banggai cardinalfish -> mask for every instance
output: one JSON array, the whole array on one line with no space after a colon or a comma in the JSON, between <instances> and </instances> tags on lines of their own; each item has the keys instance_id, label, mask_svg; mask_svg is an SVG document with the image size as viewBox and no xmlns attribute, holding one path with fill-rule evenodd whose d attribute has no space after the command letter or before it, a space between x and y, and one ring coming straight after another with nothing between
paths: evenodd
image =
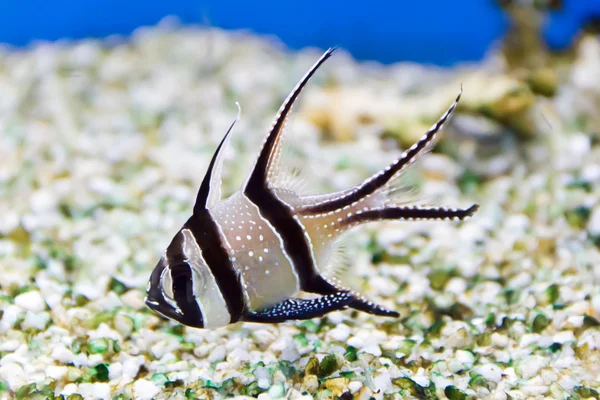
<instances>
[{"instance_id":1,"label":"banggai cardinalfish","mask_svg":"<svg viewBox=\"0 0 600 400\"><path fill-rule=\"evenodd\" d=\"M328 49L296 86L280 108L255 162L242 188L225 200L220 199L222 155L235 121L225 135L212 158L198 192L192 215L175 236L153 271L147 287L146 304L157 313L185 325L198 328L216 328L240 321L272 323L318 317L335 310L350 308L381 316L398 317L398 313L375 304L353 291L342 287L338 281L324 276L322 270L330 258L337 239L346 231L360 224L383 220L440 219L464 219L479 210L477 204L465 209L433 208L401 205L390 194L390 186L406 168L433 147L441 129L454 112L462 91L451 106L423 137L386 168L356 186L332 194L303 196L291 190L278 187L283 169L280 164L284 126L293 104L306 84L316 71L333 53L335 49ZM316 298L298 298L300 292L318 294Z\"/></svg>"}]
</instances>

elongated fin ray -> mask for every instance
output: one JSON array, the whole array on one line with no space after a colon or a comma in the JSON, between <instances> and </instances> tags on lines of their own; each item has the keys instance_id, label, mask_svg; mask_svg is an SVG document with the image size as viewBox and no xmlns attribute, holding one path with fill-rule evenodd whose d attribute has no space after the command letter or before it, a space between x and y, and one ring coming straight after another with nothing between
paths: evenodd
<instances>
[{"instance_id":1,"label":"elongated fin ray","mask_svg":"<svg viewBox=\"0 0 600 400\"><path fill-rule=\"evenodd\" d=\"M238 112L236 118L232 123L218 146L212 158L205 176L201 184L194 207L194 214L200 213L216 204L220 200L221 194L221 185L223 157L224 149L228 142L230 136L229 135L236 123L240 120L241 110L240 104L236 102L238 108Z\"/></svg>"},{"instance_id":2,"label":"elongated fin ray","mask_svg":"<svg viewBox=\"0 0 600 400\"><path fill-rule=\"evenodd\" d=\"M350 226L370 222L384 220L403 220L426 219L433 219L437 220L444 219L455 219L462 220L471 216L478 211L479 206L475 204L466 209L429 208L412 206L406 207L389 207L378 209L373 209L357 214L352 215L343 221L343 225Z\"/></svg>"},{"instance_id":3,"label":"elongated fin ray","mask_svg":"<svg viewBox=\"0 0 600 400\"><path fill-rule=\"evenodd\" d=\"M279 110L269 133L266 137L263 143L262 148L247 181L245 186L257 184L266 186L269 177L273 176L274 173L273 168L277 167L280 155L280 151L286 119L290 112L294 103L307 83L321 65L335 52L335 48L330 48L319 59L299 82L281 106Z\"/></svg>"},{"instance_id":4,"label":"elongated fin ray","mask_svg":"<svg viewBox=\"0 0 600 400\"><path fill-rule=\"evenodd\" d=\"M353 188L340 191L338 196L331 194L327 195L327 200L314 204L306 206L298 210L304 215L319 214L335 211L358 201L372 194L385 186L421 156L431 149L439 137L438 132L451 117L459 101L462 94L462 85L460 91L453 103L443 115L428 131L422 138L409 149L403 153L401 157L382 171L374 175Z\"/></svg>"}]
</instances>

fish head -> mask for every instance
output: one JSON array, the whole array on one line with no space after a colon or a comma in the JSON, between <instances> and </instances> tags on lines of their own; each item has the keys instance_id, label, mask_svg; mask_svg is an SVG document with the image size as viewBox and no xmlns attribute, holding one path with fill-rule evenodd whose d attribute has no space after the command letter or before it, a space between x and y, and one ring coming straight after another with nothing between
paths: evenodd
<instances>
[{"instance_id":1,"label":"fish head","mask_svg":"<svg viewBox=\"0 0 600 400\"><path fill-rule=\"evenodd\" d=\"M177 234L157 264L152 272L147 286L145 302L149 308L161 315L184 325L196 328L215 328L227 325L230 321L230 316L222 294L212 274L203 257L199 247L189 229L183 228Z\"/></svg>"}]
</instances>

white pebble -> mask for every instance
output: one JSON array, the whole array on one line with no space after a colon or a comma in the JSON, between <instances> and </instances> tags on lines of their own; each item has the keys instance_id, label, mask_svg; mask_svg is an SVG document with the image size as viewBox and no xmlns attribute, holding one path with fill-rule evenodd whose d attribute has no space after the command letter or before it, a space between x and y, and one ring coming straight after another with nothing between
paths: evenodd
<instances>
[{"instance_id":1,"label":"white pebble","mask_svg":"<svg viewBox=\"0 0 600 400\"><path fill-rule=\"evenodd\" d=\"M66 385L65 386L61 392L62 395L68 396L75 393L78 393L78 385L74 383L70 383Z\"/></svg>"},{"instance_id":2,"label":"white pebble","mask_svg":"<svg viewBox=\"0 0 600 400\"><path fill-rule=\"evenodd\" d=\"M377 357L381 356L382 352L382 351L379 345L375 344L370 344L362 348L362 351L373 355Z\"/></svg>"},{"instance_id":3,"label":"white pebble","mask_svg":"<svg viewBox=\"0 0 600 400\"><path fill-rule=\"evenodd\" d=\"M356 336L355 336L348 339L347 344L356 348L362 348L365 344L363 340Z\"/></svg>"},{"instance_id":4,"label":"white pebble","mask_svg":"<svg viewBox=\"0 0 600 400\"><path fill-rule=\"evenodd\" d=\"M507 346L509 343L509 338L505 335L495 332L491 334L491 342L493 346L502 348Z\"/></svg>"},{"instance_id":5,"label":"white pebble","mask_svg":"<svg viewBox=\"0 0 600 400\"><path fill-rule=\"evenodd\" d=\"M502 380L502 369L494 364L487 364L476 367L476 371L486 379L492 382L497 383Z\"/></svg>"},{"instance_id":6,"label":"white pebble","mask_svg":"<svg viewBox=\"0 0 600 400\"><path fill-rule=\"evenodd\" d=\"M352 394L356 393L358 391L362 388L363 385L362 382L357 381L353 381L348 384L348 388Z\"/></svg>"},{"instance_id":7,"label":"white pebble","mask_svg":"<svg viewBox=\"0 0 600 400\"><path fill-rule=\"evenodd\" d=\"M68 368L64 366L57 366L51 365L47 367L46 368L45 372L48 377L53 379L56 380L60 380L67 374Z\"/></svg>"},{"instance_id":8,"label":"white pebble","mask_svg":"<svg viewBox=\"0 0 600 400\"><path fill-rule=\"evenodd\" d=\"M574 342L575 340L574 333L571 331L564 331L556 333L553 337L553 341L557 343L563 344L567 342Z\"/></svg>"},{"instance_id":9,"label":"white pebble","mask_svg":"<svg viewBox=\"0 0 600 400\"><path fill-rule=\"evenodd\" d=\"M7 381L11 389L15 391L20 387L26 383L26 375L21 365L17 363L7 363L0 366L0 379Z\"/></svg>"},{"instance_id":10,"label":"white pebble","mask_svg":"<svg viewBox=\"0 0 600 400\"><path fill-rule=\"evenodd\" d=\"M140 379L134 382L133 388L133 392L135 397L141 399L139 400L151 399L160 392L160 389L152 382L145 379Z\"/></svg>"},{"instance_id":11,"label":"white pebble","mask_svg":"<svg viewBox=\"0 0 600 400\"><path fill-rule=\"evenodd\" d=\"M221 361L225 359L226 351L225 346L221 345L219 345L214 348L210 353L208 357L208 361L212 363L214 362Z\"/></svg>"},{"instance_id":12,"label":"white pebble","mask_svg":"<svg viewBox=\"0 0 600 400\"><path fill-rule=\"evenodd\" d=\"M110 399L110 387L108 383L80 383L78 389L78 393L82 395L84 398L105 399Z\"/></svg>"},{"instance_id":13,"label":"white pebble","mask_svg":"<svg viewBox=\"0 0 600 400\"><path fill-rule=\"evenodd\" d=\"M457 350L455 354L456 359L460 362L466 366L470 368L472 366L475 359L474 355L471 352L463 350Z\"/></svg>"},{"instance_id":14,"label":"white pebble","mask_svg":"<svg viewBox=\"0 0 600 400\"><path fill-rule=\"evenodd\" d=\"M22 328L27 329L31 328L36 329L40 331L44 330L47 324L51 320L49 313L45 312L39 313L27 312L26 316L22 324Z\"/></svg>"},{"instance_id":15,"label":"white pebble","mask_svg":"<svg viewBox=\"0 0 600 400\"><path fill-rule=\"evenodd\" d=\"M26 310L34 312L40 312L44 311L46 305L39 291L32 290L21 294L14 298L15 304L21 307Z\"/></svg>"},{"instance_id":16,"label":"white pebble","mask_svg":"<svg viewBox=\"0 0 600 400\"><path fill-rule=\"evenodd\" d=\"M391 378L389 373L385 369L381 369L381 370L376 372L372 377L372 381L375 387L385 393L387 389L391 388Z\"/></svg>"},{"instance_id":17,"label":"white pebble","mask_svg":"<svg viewBox=\"0 0 600 400\"><path fill-rule=\"evenodd\" d=\"M340 324L330 331L329 334L333 340L339 341L341 342L345 342L349 336L350 332L350 330L348 326L344 324Z\"/></svg>"},{"instance_id":18,"label":"white pebble","mask_svg":"<svg viewBox=\"0 0 600 400\"><path fill-rule=\"evenodd\" d=\"M20 342L16 340L7 340L1 343L0 344L0 351L10 352L14 352L19 346Z\"/></svg>"},{"instance_id":19,"label":"white pebble","mask_svg":"<svg viewBox=\"0 0 600 400\"><path fill-rule=\"evenodd\" d=\"M591 234L595 236L600 236L600 207L594 207L589 220L588 223L587 228L590 233Z\"/></svg>"},{"instance_id":20,"label":"white pebble","mask_svg":"<svg viewBox=\"0 0 600 400\"><path fill-rule=\"evenodd\" d=\"M73 362L74 358L74 356L72 352L63 345L59 345L53 349L51 357L55 360L60 362L64 364Z\"/></svg>"},{"instance_id":21,"label":"white pebble","mask_svg":"<svg viewBox=\"0 0 600 400\"><path fill-rule=\"evenodd\" d=\"M543 357L535 355L531 355L526 357L520 361L519 365L519 369L521 377L528 379L536 375L541 368L548 364L548 360Z\"/></svg>"}]
</instances>

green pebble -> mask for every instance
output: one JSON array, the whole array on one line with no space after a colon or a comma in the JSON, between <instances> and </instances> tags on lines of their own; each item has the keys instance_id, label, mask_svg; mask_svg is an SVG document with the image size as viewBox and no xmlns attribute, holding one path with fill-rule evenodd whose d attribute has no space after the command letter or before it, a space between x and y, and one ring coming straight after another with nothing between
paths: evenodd
<instances>
[{"instance_id":1,"label":"green pebble","mask_svg":"<svg viewBox=\"0 0 600 400\"><path fill-rule=\"evenodd\" d=\"M294 335L293 340L295 342L296 346L301 348L304 347L308 346L309 342L308 341L303 333L299 333L301 334Z\"/></svg>"},{"instance_id":2,"label":"green pebble","mask_svg":"<svg viewBox=\"0 0 600 400\"><path fill-rule=\"evenodd\" d=\"M168 381L168 379L165 374L156 373L152 375L151 380L156 386L161 387L165 385Z\"/></svg>"},{"instance_id":3,"label":"green pebble","mask_svg":"<svg viewBox=\"0 0 600 400\"><path fill-rule=\"evenodd\" d=\"M554 304L558 300L559 294L559 289L557 284L552 284L546 289L545 294L547 297L550 304Z\"/></svg>"},{"instance_id":4,"label":"green pebble","mask_svg":"<svg viewBox=\"0 0 600 400\"><path fill-rule=\"evenodd\" d=\"M453 270L447 270L437 269L432 271L428 276L430 283L431 288L435 290L442 290L446 285L448 281L452 278L453 274Z\"/></svg>"},{"instance_id":5,"label":"green pebble","mask_svg":"<svg viewBox=\"0 0 600 400\"><path fill-rule=\"evenodd\" d=\"M23 400L30 399L32 394L36 391L36 383L32 383L27 385L22 386L18 389L17 390L15 394L15 399L18 400Z\"/></svg>"},{"instance_id":6,"label":"green pebble","mask_svg":"<svg viewBox=\"0 0 600 400\"><path fill-rule=\"evenodd\" d=\"M305 375L316 375L319 368L319 364L318 359L314 356L312 356L307 363L306 367L305 368Z\"/></svg>"},{"instance_id":7,"label":"green pebble","mask_svg":"<svg viewBox=\"0 0 600 400\"><path fill-rule=\"evenodd\" d=\"M128 290L127 286L118 280L113 277L110 282L109 285L109 289L119 295L123 294Z\"/></svg>"},{"instance_id":8,"label":"green pebble","mask_svg":"<svg viewBox=\"0 0 600 400\"><path fill-rule=\"evenodd\" d=\"M320 324L313 322L315 321L310 320L306 320L299 324L299 327L304 329L309 332L314 333L318 332L320 328Z\"/></svg>"},{"instance_id":9,"label":"green pebble","mask_svg":"<svg viewBox=\"0 0 600 400\"><path fill-rule=\"evenodd\" d=\"M458 185L461 191L466 194L471 194L476 193L478 188L482 181L480 176L475 172L471 170L467 169L458 179Z\"/></svg>"},{"instance_id":10,"label":"green pebble","mask_svg":"<svg viewBox=\"0 0 600 400\"><path fill-rule=\"evenodd\" d=\"M467 399L467 395L459 389L453 385L449 385L451 386L447 386L444 390L444 393L449 400L465 400Z\"/></svg>"},{"instance_id":11,"label":"green pebble","mask_svg":"<svg viewBox=\"0 0 600 400\"><path fill-rule=\"evenodd\" d=\"M79 294L75 296L74 300L77 307L82 307L89 303L89 299L85 296L81 294Z\"/></svg>"},{"instance_id":12,"label":"green pebble","mask_svg":"<svg viewBox=\"0 0 600 400\"><path fill-rule=\"evenodd\" d=\"M352 346L348 346L347 350L344 356L344 358L348 361L352 362L357 360L357 355L356 348L355 348Z\"/></svg>"},{"instance_id":13,"label":"green pebble","mask_svg":"<svg viewBox=\"0 0 600 400\"><path fill-rule=\"evenodd\" d=\"M398 350L398 352L404 355L409 355L413 352L412 351L416 344L416 341L411 339L404 339L400 344Z\"/></svg>"},{"instance_id":14,"label":"green pebble","mask_svg":"<svg viewBox=\"0 0 600 400\"><path fill-rule=\"evenodd\" d=\"M100 363L93 367L92 366L93 371L91 371L95 379L94 380L101 382L108 382L109 380L109 373L108 364L104 363Z\"/></svg>"},{"instance_id":15,"label":"green pebble","mask_svg":"<svg viewBox=\"0 0 600 400\"><path fill-rule=\"evenodd\" d=\"M341 367L340 363L337 357L333 354L329 354L322 359L319 365L317 376L321 378L331 375Z\"/></svg>"},{"instance_id":16,"label":"green pebble","mask_svg":"<svg viewBox=\"0 0 600 400\"><path fill-rule=\"evenodd\" d=\"M596 327L600 326L600 321L599 321L593 317L588 315L584 315L583 324L584 328Z\"/></svg>"},{"instance_id":17,"label":"green pebble","mask_svg":"<svg viewBox=\"0 0 600 400\"><path fill-rule=\"evenodd\" d=\"M96 339L89 342L88 345L88 350L90 354L102 354L107 352L109 347L109 344L107 339L101 338L100 339Z\"/></svg>"},{"instance_id":18,"label":"green pebble","mask_svg":"<svg viewBox=\"0 0 600 400\"><path fill-rule=\"evenodd\" d=\"M195 390L189 388L185 390L184 396L185 396L187 400L195 400L196 398L196 394Z\"/></svg>"},{"instance_id":19,"label":"green pebble","mask_svg":"<svg viewBox=\"0 0 600 400\"><path fill-rule=\"evenodd\" d=\"M549 318L542 314L538 314L534 319L532 325L532 331L535 333L539 333L541 332L548 327L551 321Z\"/></svg>"},{"instance_id":20,"label":"green pebble","mask_svg":"<svg viewBox=\"0 0 600 400\"><path fill-rule=\"evenodd\" d=\"M559 343L555 342L548 347L548 348L551 352L555 353L556 352L562 348L562 345Z\"/></svg>"},{"instance_id":21,"label":"green pebble","mask_svg":"<svg viewBox=\"0 0 600 400\"><path fill-rule=\"evenodd\" d=\"M113 320L116 310L114 311L108 311L99 313L90 319L87 323L88 327L92 329L96 329L100 324L104 323L108 323Z\"/></svg>"},{"instance_id":22,"label":"green pebble","mask_svg":"<svg viewBox=\"0 0 600 400\"><path fill-rule=\"evenodd\" d=\"M573 209L565 211L565 217L567 221L573 228L580 229L584 229L588 221L591 214L591 210L587 207L583 206L579 206Z\"/></svg>"},{"instance_id":23,"label":"green pebble","mask_svg":"<svg viewBox=\"0 0 600 400\"><path fill-rule=\"evenodd\" d=\"M582 398L591 398L600 399L600 393L595 389L584 386L577 386L573 388L573 392Z\"/></svg>"},{"instance_id":24,"label":"green pebble","mask_svg":"<svg viewBox=\"0 0 600 400\"><path fill-rule=\"evenodd\" d=\"M421 399L426 398L426 388L420 385L408 377L402 377L391 380L393 384L401 389L401 393L407 395ZM435 387L433 387L433 391L435 392ZM430 384L433 385L433 382Z\"/></svg>"},{"instance_id":25,"label":"green pebble","mask_svg":"<svg viewBox=\"0 0 600 400\"><path fill-rule=\"evenodd\" d=\"M489 389L489 384L485 378L481 375L479 374L475 374L469 381L469 386L474 387L483 387Z\"/></svg>"}]
</instances>

